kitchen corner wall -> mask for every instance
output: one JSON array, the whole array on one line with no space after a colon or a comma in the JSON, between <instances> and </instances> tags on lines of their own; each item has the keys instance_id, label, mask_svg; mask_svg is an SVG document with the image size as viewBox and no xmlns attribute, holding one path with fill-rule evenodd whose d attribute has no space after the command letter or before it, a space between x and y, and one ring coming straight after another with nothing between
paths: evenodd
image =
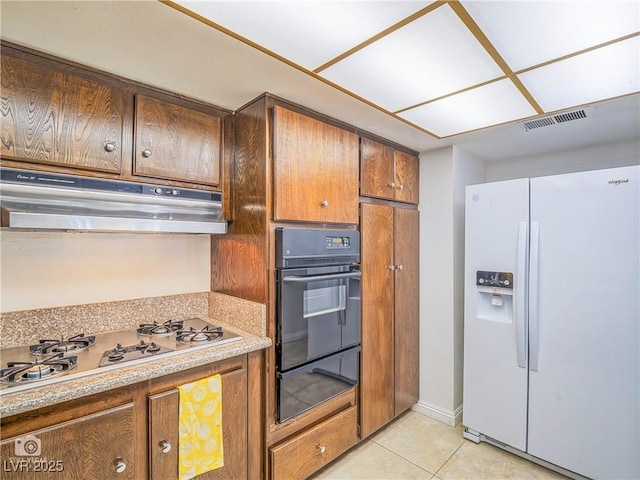
<instances>
[{"instance_id":1,"label":"kitchen corner wall","mask_svg":"<svg viewBox=\"0 0 640 480\"><path fill-rule=\"evenodd\" d=\"M486 182L485 163L455 146L421 154L420 159L420 386L419 400L415 409L454 426L461 421L462 406L464 252L464 186L470 184Z\"/></svg>"},{"instance_id":2,"label":"kitchen corner wall","mask_svg":"<svg viewBox=\"0 0 640 480\"><path fill-rule=\"evenodd\" d=\"M6 312L103 302L210 291L210 235L123 234L48 232L19 232L4 230L0 234L0 312Z\"/></svg>"}]
</instances>

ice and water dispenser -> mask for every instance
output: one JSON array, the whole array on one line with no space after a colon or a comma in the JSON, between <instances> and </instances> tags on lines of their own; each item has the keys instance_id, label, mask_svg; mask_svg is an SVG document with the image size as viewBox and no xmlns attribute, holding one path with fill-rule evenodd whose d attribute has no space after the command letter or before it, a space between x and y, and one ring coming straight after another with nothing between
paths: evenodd
<instances>
[{"instance_id":1,"label":"ice and water dispenser","mask_svg":"<svg viewBox=\"0 0 640 480\"><path fill-rule=\"evenodd\" d=\"M513 273L509 272L481 271L476 271L476 287L477 291L476 314L477 318L487 320L505 323L511 323L513 320Z\"/></svg>"}]
</instances>

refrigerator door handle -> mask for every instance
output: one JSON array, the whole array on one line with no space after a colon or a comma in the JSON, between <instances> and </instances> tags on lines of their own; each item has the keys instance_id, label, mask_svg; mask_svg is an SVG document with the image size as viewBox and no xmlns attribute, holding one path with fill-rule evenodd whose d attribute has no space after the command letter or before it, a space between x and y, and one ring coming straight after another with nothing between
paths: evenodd
<instances>
[{"instance_id":1,"label":"refrigerator door handle","mask_svg":"<svg viewBox=\"0 0 640 480\"><path fill-rule=\"evenodd\" d=\"M515 288L516 288L514 305L516 322L517 365L521 368L526 368L526 320L525 322L526 306L525 296L526 288L525 282L526 274L526 260L528 236L528 222L519 222L518 240L516 282Z\"/></svg>"},{"instance_id":2,"label":"refrigerator door handle","mask_svg":"<svg viewBox=\"0 0 640 480\"><path fill-rule=\"evenodd\" d=\"M530 370L537 372L539 369L539 331L538 308L538 281L539 259L539 222L531 222L531 229L530 260L529 295L528 303L529 305L529 329L530 351Z\"/></svg>"}]
</instances>

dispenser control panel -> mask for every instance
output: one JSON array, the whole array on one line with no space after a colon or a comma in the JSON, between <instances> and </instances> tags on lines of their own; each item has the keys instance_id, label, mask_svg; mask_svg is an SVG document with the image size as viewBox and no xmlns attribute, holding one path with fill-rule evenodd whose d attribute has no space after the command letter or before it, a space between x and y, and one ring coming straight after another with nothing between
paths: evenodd
<instances>
[{"instance_id":1,"label":"dispenser control panel","mask_svg":"<svg viewBox=\"0 0 640 480\"><path fill-rule=\"evenodd\" d=\"M476 285L479 286L506 288L513 289L513 273L509 272L478 271L476 273Z\"/></svg>"}]
</instances>

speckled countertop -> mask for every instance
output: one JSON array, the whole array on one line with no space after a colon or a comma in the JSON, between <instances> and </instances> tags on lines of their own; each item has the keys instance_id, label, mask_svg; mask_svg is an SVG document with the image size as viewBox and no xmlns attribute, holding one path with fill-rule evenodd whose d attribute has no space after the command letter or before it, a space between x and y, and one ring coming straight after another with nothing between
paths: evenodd
<instances>
[{"instance_id":1,"label":"speckled countertop","mask_svg":"<svg viewBox=\"0 0 640 480\"><path fill-rule=\"evenodd\" d=\"M267 337L257 336L218 321L216 323L231 331L245 337L242 341L231 343L193 351L185 350L183 354L165 358L160 357L156 360L133 366L121 368L102 373L99 372L91 375L13 393L3 393L0 397L0 417L5 417L94 394L207 364L251 352L267 348L271 345L271 340Z\"/></svg>"},{"instance_id":2,"label":"speckled countertop","mask_svg":"<svg viewBox=\"0 0 640 480\"><path fill-rule=\"evenodd\" d=\"M266 335L266 306L216 292L200 292L200 293L138 299L114 302L5 313L0 314L0 345L4 348L29 345L37 342L39 338L58 338L77 334L86 331L94 334L136 327L140 322L159 321L199 317L242 336L244 340L191 351L186 349L181 354L157 359L140 364L87 375L15 392L6 389L0 396L0 419L9 416L102 392L270 347L272 342Z\"/></svg>"}]
</instances>

